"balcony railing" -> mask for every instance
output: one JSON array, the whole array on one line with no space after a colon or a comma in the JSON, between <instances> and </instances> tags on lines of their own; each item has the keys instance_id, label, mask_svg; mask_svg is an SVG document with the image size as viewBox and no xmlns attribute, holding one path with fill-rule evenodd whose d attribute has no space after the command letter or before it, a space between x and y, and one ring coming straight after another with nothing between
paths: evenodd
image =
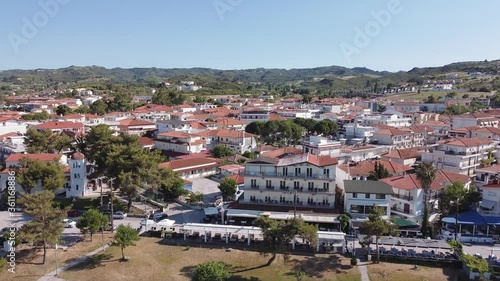
<instances>
[{"instance_id":1,"label":"balcony railing","mask_svg":"<svg viewBox=\"0 0 500 281\"><path fill-rule=\"evenodd\" d=\"M309 192L307 193L317 193L330 192L330 188L308 188L303 186L299 187L285 186L279 186L279 188L274 186L265 186L267 190L286 191ZM260 189L260 185L252 185L248 187L244 185L243 190L247 188L254 189Z\"/></svg>"},{"instance_id":2,"label":"balcony railing","mask_svg":"<svg viewBox=\"0 0 500 281\"><path fill-rule=\"evenodd\" d=\"M478 154L480 152L475 151L467 152L461 151L445 150L445 154L452 155L457 155L461 156L468 155Z\"/></svg>"},{"instance_id":3,"label":"balcony railing","mask_svg":"<svg viewBox=\"0 0 500 281\"><path fill-rule=\"evenodd\" d=\"M395 206L391 207L391 210L394 211L401 213L408 214L412 214L411 210L406 211L403 209L398 208Z\"/></svg>"},{"instance_id":4,"label":"balcony railing","mask_svg":"<svg viewBox=\"0 0 500 281\"><path fill-rule=\"evenodd\" d=\"M408 201L413 201L413 196L403 195L398 194L395 194L391 196L397 198L402 199Z\"/></svg>"},{"instance_id":5,"label":"balcony railing","mask_svg":"<svg viewBox=\"0 0 500 281\"><path fill-rule=\"evenodd\" d=\"M317 174L306 174L302 173L300 174L290 173L286 174L269 172L257 172L247 171L243 174L246 176L252 176L269 177L290 178L303 178L301 179L308 178L313 179L328 180L332 181L335 180L335 177L329 175Z\"/></svg>"},{"instance_id":6,"label":"balcony railing","mask_svg":"<svg viewBox=\"0 0 500 281\"><path fill-rule=\"evenodd\" d=\"M252 198L247 202L244 203L255 204L263 205L284 206L294 206L294 200L286 200L286 199L281 201L279 200L268 200L262 199ZM310 202L298 200L297 199L296 206L306 206L311 207L326 208L333 207L333 204L329 202L316 202L312 201Z\"/></svg>"}]
</instances>

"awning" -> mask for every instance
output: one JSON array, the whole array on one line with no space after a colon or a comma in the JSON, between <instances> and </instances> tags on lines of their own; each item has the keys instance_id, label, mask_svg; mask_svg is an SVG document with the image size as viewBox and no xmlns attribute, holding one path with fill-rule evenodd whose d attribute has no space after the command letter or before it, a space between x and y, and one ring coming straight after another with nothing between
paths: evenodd
<instances>
[{"instance_id":1,"label":"awning","mask_svg":"<svg viewBox=\"0 0 500 281\"><path fill-rule=\"evenodd\" d=\"M394 223L400 227L405 227L418 226L418 224L417 223L407 219L401 218L394 218Z\"/></svg>"},{"instance_id":2,"label":"awning","mask_svg":"<svg viewBox=\"0 0 500 281\"><path fill-rule=\"evenodd\" d=\"M495 206L496 202L491 200L482 200L480 203L480 207L483 208L489 209L490 210Z\"/></svg>"}]
</instances>

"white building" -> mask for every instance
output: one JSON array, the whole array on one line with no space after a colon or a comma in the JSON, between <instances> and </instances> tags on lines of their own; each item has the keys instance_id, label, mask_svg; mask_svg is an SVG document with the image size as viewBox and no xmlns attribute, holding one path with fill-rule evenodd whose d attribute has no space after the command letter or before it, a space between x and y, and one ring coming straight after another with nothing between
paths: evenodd
<instances>
[{"instance_id":1,"label":"white building","mask_svg":"<svg viewBox=\"0 0 500 281\"><path fill-rule=\"evenodd\" d=\"M341 143L338 141L334 141L322 136L308 136L310 137L302 142L304 152L322 156L326 155L335 157L340 155L342 147Z\"/></svg>"},{"instance_id":2,"label":"white building","mask_svg":"<svg viewBox=\"0 0 500 281\"><path fill-rule=\"evenodd\" d=\"M270 120L270 110L266 109L262 109L255 108L251 109L242 109L241 113L240 114L239 119L247 123L248 124L253 122L256 121L266 122Z\"/></svg>"},{"instance_id":3,"label":"white building","mask_svg":"<svg viewBox=\"0 0 500 281\"><path fill-rule=\"evenodd\" d=\"M498 127L499 123L499 119L498 119L491 115L481 112L475 112L477 113L457 115L452 118L452 129L459 129L465 127L479 126L480 127Z\"/></svg>"},{"instance_id":4,"label":"white building","mask_svg":"<svg viewBox=\"0 0 500 281\"><path fill-rule=\"evenodd\" d=\"M365 140L370 140L373 136L374 131L375 131L374 127L368 126L364 126L360 124L356 123L352 124L348 124L344 125L345 131L345 137L348 139L359 138Z\"/></svg>"},{"instance_id":5,"label":"white building","mask_svg":"<svg viewBox=\"0 0 500 281\"><path fill-rule=\"evenodd\" d=\"M239 199L241 204L252 204L270 206L294 206L294 200L296 200L297 207L301 207L325 209L333 210L335 202L335 175L337 159L329 156L320 156L308 154L299 154L289 155L285 153L274 158L270 158L262 156L260 158L248 161L246 164L243 190L245 195L243 200Z\"/></svg>"},{"instance_id":6,"label":"white building","mask_svg":"<svg viewBox=\"0 0 500 281\"><path fill-rule=\"evenodd\" d=\"M383 218L388 219L390 216L390 205L393 192L391 186L379 181L344 180L344 189L345 193L344 202L345 212L349 213L354 218L367 218L374 206L383 209Z\"/></svg>"},{"instance_id":7,"label":"white building","mask_svg":"<svg viewBox=\"0 0 500 281\"><path fill-rule=\"evenodd\" d=\"M24 122L7 117L0 117L0 135L2 135L10 133L18 133L25 134L27 130L27 124Z\"/></svg>"},{"instance_id":8,"label":"white building","mask_svg":"<svg viewBox=\"0 0 500 281\"><path fill-rule=\"evenodd\" d=\"M397 148L409 148L424 145L424 133L405 129L405 130L394 128L389 128L383 130L377 131L373 133L373 139L379 143L377 144L389 145L393 146Z\"/></svg>"},{"instance_id":9,"label":"white building","mask_svg":"<svg viewBox=\"0 0 500 281\"><path fill-rule=\"evenodd\" d=\"M372 126L376 124L389 125L387 126L396 127L407 127L411 126L412 122L412 118L410 117L398 117L398 115L393 113L383 113L379 115L372 115L360 117L358 121L366 126Z\"/></svg>"},{"instance_id":10,"label":"white building","mask_svg":"<svg viewBox=\"0 0 500 281\"><path fill-rule=\"evenodd\" d=\"M496 151L491 140L478 138L464 138L460 139L444 141L430 151L422 152L422 162L432 162L439 169L443 169L472 177L476 175L476 170L481 163L482 160L487 158L490 152L495 153Z\"/></svg>"},{"instance_id":11,"label":"white building","mask_svg":"<svg viewBox=\"0 0 500 281\"><path fill-rule=\"evenodd\" d=\"M76 152L78 153L74 153L69 161L70 175L70 182L66 186L66 197L70 198L73 197L82 197L87 195L92 192L92 187L88 186L87 171L87 163L85 157L82 153Z\"/></svg>"}]
</instances>

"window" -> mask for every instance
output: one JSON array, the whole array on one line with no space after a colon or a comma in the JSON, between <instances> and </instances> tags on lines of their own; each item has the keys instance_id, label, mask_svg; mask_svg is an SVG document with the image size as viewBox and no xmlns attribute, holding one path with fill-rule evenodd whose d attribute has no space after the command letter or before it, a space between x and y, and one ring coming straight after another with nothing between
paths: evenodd
<instances>
[{"instance_id":1,"label":"window","mask_svg":"<svg viewBox=\"0 0 500 281\"><path fill-rule=\"evenodd\" d=\"M299 187L299 183L300 182L296 181L294 183L294 188L298 189Z\"/></svg>"},{"instance_id":2,"label":"window","mask_svg":"<svg viewBox=\"0 0 500 281\"><path fill-rule=\"evenodd\" d=\"M76 185L76 190L79 190L79 185Z\"/></svg>"},{"instance_id":3,"label":"window","mask_svg":"<svg viewBox=\"0 0 500 281\"><path fill-rule=\"evenodd\" d=\"M272 185L270 184L272 184L271 180L266 180L266 187L271 187Z\"/></svg>"},{"instance_id":4,"label":"window","mask_svg":"<svg viewBox=\"0 0 500 281\"><path fill-rule=\"evenodd\" d=\"M295 168L295 175L298 176L301 174L301 168Z\"/></svg>"},{"instance_id":5,"label":"window","mask_svg":"<svg viewBox=\"0 0 500 281\"><path fill-rule=\"evenodd\" d=\"M357 193L353 193L352 196L352 198L358 198L357 194L358 195Z\"/></svg>"},{"instance_id":6,"label":"window","mask_svg":"<svg viewBox=\"0 0 500 281\"><path fill-rule=\"evenodd\" d=\"M386 195L384 194L376 194L376 199L385 199L386 197Z\"/></svg>"},{"instance_id":7,"label":"window","mask_svg":"<svg viewBox=\"0 0 500 281\"><path fill-rule=\"evenodd\" d=\"M364 211L364 210L363 206L357 205L351 205L351 207L350 212L353 213L363 213Z\"/></svg>"},{"instance_id":8,"label":"window","mask_svg":"<svg viewBox=\"0 0 500 281\"><path fill-rule=\"evenodd\" d=\"M329 176L329 171L331 170L327 169L323 169L323 175Z\"/></svg>"},{"instance_id":9,"label":"window","mask_svg":"<svg viewBox=\"0 0 500 281\"><path fill-rule=\"evenodd\" d=\"M251 187L256 187L257 185L256 186L256 181L257 180L253 179L251 181Z\"/></svg>"},{"instance_id":10,"label":"window","mask_svg":"<svg viewBox=\"0 0 500 281\"><path fill-rule=\"evenodd\" d=\"M370 193L366 193L365 195L365 199L370 199Z\"/></svg>"},{"instance_id":11,"label":"window","mask_svg":"<svg viewBox=\"0 0 500 281\"><path fill-rule=\"evenodd\" d=\"M282 169L284 177L285 176L289 175L288 174L288 168L287 167L283 167Z\"/></svg>"},{"instance_id":12,"label":"window","mask_svg":"<svg viewBox=\"0 0 500 281\"><path fill-rule=\"evenodd\" d=\"M77 174L75 172L74 177L75 178L77 178Z\"/></svg>"},{"instance_id":13,"label":"window","mask_svg":"<svg viewBox=\"0 0 500 281\"><path fill-rule=\"evenodd\" d=\"M329 190L329 183L323 183L323 189L327 191Z\"/></svg>"},{"instance_id":14,"label":"window","mask_svg":"<svg viewBox=\"0 0 500 281\"><path fill-rule=\"evenodd\" d=\"M280 181L280 187L285 187L286 186L286 182L284 181Z\"/></svg>"},{"instance_id":15,"label":"window","mask_svg":"<svg viewBox=\"0 0 500 281\"><path fill-rule=\"evenodd\" d=\"M307 168L306 171L307 177L312 177L312 168Z\"/></svg>"},{"instance_id":16,"label":"window","mask_svg":"<svg viewBox=\"0 0 500 281\"><path fill-rule=\"evenodd\" d=\"M309 190L313 190L314 188L314 182L308 182L308 188Z\"/></svg>"}]
</instances>

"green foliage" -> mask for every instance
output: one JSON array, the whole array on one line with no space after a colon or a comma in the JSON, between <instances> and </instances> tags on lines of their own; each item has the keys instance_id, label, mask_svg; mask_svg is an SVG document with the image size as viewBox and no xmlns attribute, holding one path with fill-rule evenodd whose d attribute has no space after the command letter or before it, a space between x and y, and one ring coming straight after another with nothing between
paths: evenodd
<instances>
[{"instance_id":1,"label":"green foliage","mask_svg":"<svg viewBox=\"0 0 500 281\"><path fill-rule=\"evenodd\" d=\"M229 271L229 266L223 262L213 261L208 261L204 263L199 265L198 265L194 271L192 279L194 281L222 281L226 280L231 277L231 273Z\"/></svg>"},{"instance_id":2,"label":"green foliage","mask_svg":"<svg viewBox=\"0 0 500 281\"><path fill-rule=\"evenodd\" d=\"M73 140L69 136L65 134L54 134L49 130L45 130L39 131L33 128L29 128L26 134L25 143L27 147L27 151L30 153L61 153L61 151L71 148Z\"/></svg>"},{"instance_id":3,"label":"green foliage","mask_svg":"<svg viewBox=\"0 0 500 281\"><path fill-rule=\"evenodd\" d=\"M456 92L450 92L446 94L446 97L449 98L454 98L458 95L457 94Z\"/></svg>"},{"instance_id":4,"label":"green foliage","mask_svg":"<svg viewBox=\"0 0 500 281\"><path fill-rule=\"evenodd\" d=\"M158 177L159 179L159 191L162 192L166 199L175 199L182 195L187 195L189 191L183 188L184 184L184 180L180 176L179 174L174 172L170 169L160 169Z\"/></svg>"},{"instance_id":5,"label":"green foliage","mask_svg":"<svg viewBox=\"0 0 500 281\"><path fill-rule=\"evenodd\" d=\"M205 97L201 96L196 96L193 100L194 103L205 103L207 101Z\"/></svg>"},{"instance_id":6,"label":"green foliage","mask_svg":"<svg viewBox=\"0 0 500 281\"><path fill-rule=\"evenodd\" d=\"M462 97L462 99L466 99L470 97L470 95L468 94L463 94Z\"/></svg>"},{"instance_id":7,"label":"green foliage","mask_svg":"<svg viewBox=\"0 0 500 281\"><path fill-rule=\"evenodd\" d=\"M445 114L450 115L458 115L466 113L470 111L470 109L462 105L450 105L452 106L448 106L445 111Z\"/></svg>"},{"instance_id":8,"label":"green foliage","mask_svg":"<svg viewBox=\"0 0 500 281\"><path fill-rule=\"evenodd\" d=\"M262 140L266 143L279 146L288 146L301 143L303 133L304 129L298 124L291 120L277 121L279 120L272 120L265 122L253 122L249 124L246 128L246 132L254 134L259 135L261 140Z\"/></svg>"},{"instance_id":9,"label":"green foliage","mask_svg":"<svg viewBox=\"0 0 500 281\"><path fill-rule=\"evenodd\" d=\"M47 111L43 111L41 112L39 114L39 112L27 114L21 116L22 119L28 121L43 121L48 120L52 118L53 117L46 112Z\"/></svg>"},{"instance_id":10,"label":"green foliage","mask_svg":"<svg viewBox=\"0 0 500 281\"><path fill-rule=\"evenodd\" d=\"M433 95L429 95L431 96L428 96L427 101L427 103L431 103L432 104L437 102L435 97Z\"/></svg>"},{"instance_id":11,"label":"green foliage","mask_svg":"<svg viewBox=\"0 0 500 281\"><path fill-rule=\"evenodd\" d=\"M66 180L63 166L56 160L53 162L46 162L38 160L32 160L28 158L22 158L20 161L20 167L13 168L16 170L16 179L26 193L30 194L40 181L42 187L46 190L54 191L63 187Z\"/></svg>"},{"instance_id":12,"label":"green foliage","mask_svg":"<svg viewBox=\"0 0 500 281\"><path fill-rule=\"evenodd\" d=\"M380 255L379 251L378 242L381 236L384 235L392 234L396 228L395 225L387 221L382 217L384 214L383 209L378 207L374 204L368 217L368 220L364 222L360 228L360 232L370 237L375 237L377 246L377 261L380 261Z\"/></svg>"},{"instance_id":13,"label":"green foliage","mask_svg":"<svg viewBox=\"0 0 500 281\"><path fill-rule=\"evenodd\" d=\"M90 233L91 240L92 242L93 234L97 233L100 228L104 229L104 228L108 223L108 217L99 211L95 209L90 209L84 213L82 217L79 218L76 225L80 230L83 234Z\"/></svg>"},{"instance_id":14,"label":"green foliage","mask_svg":"<svg viewBox=\"0 0 500 281\"><path fill-rule=\"evenodd\" d=\"M85 105L83 106L79 106L79 107L74 109L73 112L76 113L83 114L87 114L91 113L90 107Z\"/></svg>"},{"instance_id":15,"label":"green foliage","mask_svg":"<svg viewBox=\"0 0 500 281\"><path fill-rule=\"evenodd\" d=\"M58 105L56 109L56 114L59 116L64 116L73 112L71 108L69 106L65 105Z\"/></svg>"},{"instance_id":16,"label":"green foliage","mask_svg":"<svg viewBox=\"0 0 500 281\"><path fill-rule=\"evenodd\" d=\"M422 189L424 190L424 210L423 219L421 227L421 231L424 237L431 237L432 235L430 228L428 224L429 214L429 209L428 202L427 198L430 187L436 176L437 171L432 162L424 162L419 164L416 168L416 172L417 178L420 181Z\"/></svg>"},{"instance_id":17,"label":"green foliage","mask_svg":"<svg viewBox=\"0 0 500 281\"><path fill-rule=\"evenodd\" d=\"M223 145L216 145L212 151L211 150L211 155L216 158L223 158L228 157L233 155L233 153L230 148Z\"/></svg>"},{"instance_id":18,"label":"green foliage","mask_svg":"<svg viewBox=\"0 0 500 281\"><path fill-rule=\"evenodd\" d=\"M297 281L302 281L306 275L307 274L303 271L299 269L297 269L293 271L293 275Z\"/></svg>"},{"instance_id":19,"label":"green foliage","mask_svg":"<svg viewBox=\"0 0 500 281\"><path fill-rule=\"evenodd\" d=\"M481 274L482 274L489 271L489 266L487 260L474 256L465 254L461 256L461 258L462 262L473 272L477 272Z\"/></svg>"},{"instance_id":20,"label":"green foliage","mask_svg":"<svg viewBox=\"0 0 500 281\"><path fill-rule=\"evenodd\" d=\"M103 115L107 113L108 107L108 106L104 101L99 99L91 104L89 108L90 112L93 114L99 115Z\"/></svg>"},{"instance_id":21,"label":"green foliage","mask_svg":"<svg viewBox=\"0 0 500 281\"><path fill-rule=\"evenodd\" d=\"M455 240L450 240L452 241L448 241L448 244L454 249L462 249L462 244L459 242Z\"/></svg>"},{"instance_id":22,"label":"green foliage","mask_svg":"<svg viewBox=\"0 0 500 281\"><path fill-rule=\"evenodd\" d=\"M119 225L116 231L115 237L115 245L121 247L122 259L125 260L124 249L129 246L135 246L135 242L139 240L139 235L137 231L133 228L132 227L121 224L122 225Z\"/></svg>"},{"instance_id":23,"label":"green foliage","mask_svg":"<svg viewBox=\"0 0 500 281\"><path fill-rule=\"evenodd\" d=\"M133 109L132 101L132 97L131 93L127 92L118 92L120 93L115 93L113 99L107 101L107 111L110 112L125 112L129 111Z\"/></svg>"},{"instance_id":24,"label":"green foliage","mask_svg":"<svg viewBox=\"0 0 500 281\"><path fill-rule=\"evenodd\" d=\"M187 203L190 204L194 204L199 202L203 202L203 194L200 192L193 192L189 194L187 199L186 200Z\"/></svg>"},{"instance_id":25,"label":"green foliage","mask_svg":"<svg viewBox=\"0 0 500 281\"><path fill-rule=\"evenodd\" d=\"M351 258L350 262L351 266L356 266L358 262L356 257L351 257Z\"/></svg>"},{"instance_id":26,"label":"green foliage","mask_svg":"<svg viewBox=\"0 0 500 281\"><path fill-rule=\"evenodd\" d=\"M21 197L20 203L24 205L24 212L31 217L31 221L24 225L20 230L20 236L33 242L39 242L43 243L44 254L43 255L43 264L45 264L46 256L46 248L47 244L54 244L58 242L64 230L63 219L66 218L67 209L60 209L52 206L52 202L55 196L53 192L45 190L34 194L29 194L22 198Z\"/></svg>"},{"instance_id":27,"label":"green foliage","mask_svg":"<svg viewBox=\"0 0 500 281\"><path fill-rule=\"evenodd\" d=\"M464 183L456 181L450 185L445 188L442 192L440 196L439 205L441 211L445 215L456 212L457 208L457 199L459 203L459 210L463 210L469 207L467 204L470 202L466 202L465 198L468 192L465 188Z\"/></svg>"},{"instance_id":28,"label":"green foliage","mask_svg":"<svg viewBox=\"0 0 500 281\"><path fill-rule=\"evenodd\" d=\"M234 198L234 196L236 193L237 189L237 185L235 180L231 178L223 178L218 186L218 187L221 192L224 199L224 200L228 200L228 198Z\"/></svg>"},{"instance_id":29,"label":"green foliage","mask_svg":"<svg viewBox=\"0 0 500 281\"><path fill-rule=\"evenodd\" d=\"M244 157L251 159L255 159L256 157L256 156L255 152L246 151L241 155Z\"/></svg>"},{"instance_id":30,"label":"green foliage","mask_svg":"<svg viewBox=\"0 0 500 281\"><path fill-rule=\"evenodd\" d=\"M164 89L159 89L155 94L153 97L152 101L154 104L167 105L167 106L178 105L183 104L186 100L186 95L179 91L168 90Z\"/></svg>"},{"instance_id":31,"label":"green foliage","mask_svg":"<svg viewBox=\"0 0 500 281\"><path fill-rule=\"evenodd\" d=\"M299 218L294 218L287 221L280 221L269 219L269 217L263 216L254 221L254 225L261 228L264 240L263 243L263 251L267 253L272 253L273 256L269 262L269 265L274 260L277 254L283 254L287 253L289 244L295 236L299 235L311 243L311 246L314 248L316 244L317 232L317 226L308 224Z\"/></svg>"},{"instance_id":32,"label":"green foliage","mask_svg":"<svg viewBox=\"0 0 500 281\"><path fill-rule=\"evenodd\" d=\"M371 171L369 176L368 179L377 181L380 179L386 178L390 175L388 170L378 161L376 161L374 165L374 171Z\"/></svg>"},{"instance_id":33,"label":"green foliage","mask_svg":"<svg viewBox=\"0 0 500 281\"><path fill-rule=\"evenodd\" d=\"M345 213L338 216L338 219L340 223L340 231L347 233L349 230L349 226L351 218L350 214L347 214Z\"/></svg>"},{"instance_id":34,"label":"green foliage","mask_svg":"<svg viewBox=\"0 0 500 281\"><path fill-rule=\"evenodd\" d=\"M1 257L0 260L0 272L2 272L5 267L7 263L7 259L3 257Z\"/></svg>"}]
</instances>

